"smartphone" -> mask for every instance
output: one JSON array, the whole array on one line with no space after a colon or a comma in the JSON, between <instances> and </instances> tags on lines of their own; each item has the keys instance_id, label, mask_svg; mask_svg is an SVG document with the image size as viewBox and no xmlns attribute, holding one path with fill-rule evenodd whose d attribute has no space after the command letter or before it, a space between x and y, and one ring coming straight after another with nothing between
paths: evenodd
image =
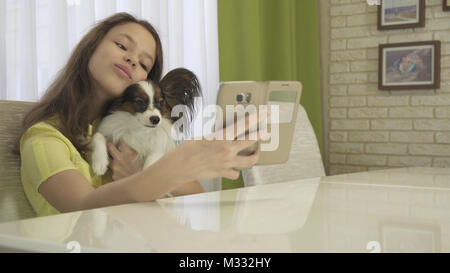
<instances>
[{"instance_id":1,"label":"smartphone","mask_svg":"<svg viewBox=\"0 0 450 273\"><path fill-rule=\"evenodd\" d=\"M302 92L302 84L297 81L267 81L263 82L253 81L234 81L232 82L221 82L219 86L217 102L222 111L222 115L217 116L216 124L222 124L222 128L216 128L216 130L223 128L232 121L234 122L244 115L248 115L255 111L260 111L265 108L270 110L271 114L269 118L264 124L260 123L257 128L249 128L253 131L259 128L267 128L270 139L258 142L239 153L242 155L251 155L256 151L260 151L259 161L255 165L268 165L285 163L289 158L294 130L297 118L298 107Z\"/></svg>"}]
</instances>

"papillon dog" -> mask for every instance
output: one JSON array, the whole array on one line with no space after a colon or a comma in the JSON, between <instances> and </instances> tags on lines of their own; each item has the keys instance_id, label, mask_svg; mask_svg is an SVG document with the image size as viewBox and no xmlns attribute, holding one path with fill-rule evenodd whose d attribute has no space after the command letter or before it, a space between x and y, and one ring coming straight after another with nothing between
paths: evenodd
<instances>
[{"instance_id":1,"label":"papillon dog","mask_svg":"<svg viewBox=\"0 0 450 273\"><path fill-rule=\"evenodd\" d=\"M185 133L188 128L183 128L185 124L191 122L195 111L194 98L202 96L201 88L198 80L194 73L184 68L179 68L171 71L157 84L151 81L142 81L128 87L119 98L113 100L110 104L106 113L100 122L90 144L92 169L96 175L102 175L106 173L109 163L109 157L107 147L107 141L111 141L116 146L121 139L137 152L137 159L146 168L158 160L170 150L176 147L176 139L172 133L174 129L176 133ZM172 109L178 105L185 105L185 111L178 115L172 115ZM186 122L180 128L172 128L174 123L181 118L184 118Z\"/></svg>"}]
</instances>

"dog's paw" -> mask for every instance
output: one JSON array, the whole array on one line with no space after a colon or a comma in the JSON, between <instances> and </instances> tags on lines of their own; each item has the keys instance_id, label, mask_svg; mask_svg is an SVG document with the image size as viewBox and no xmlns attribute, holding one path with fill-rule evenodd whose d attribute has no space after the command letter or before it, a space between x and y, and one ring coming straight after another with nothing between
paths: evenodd
<instances>
[{"instance_id":1,"label":"dog's paw","mask_svg":"<svg viewBox=\"0 0 450 273\"><path fill-rule=\"evenodd\" d=\"M109 160L106 141L105 137L101 134L99 133L95 133L92 139L91 146L92 151L91 160L91 162L93 171L96 175L100 176L106 173L109 164Z\"/></svg>"},{"instance_id":2,"label":"dog's paw","mask_svg":"<svg viewBox=\"0 0 450 273\"><path fill-rule=\"evenodd\" d=\"M92 168L95 174L100 176L106 173L109 164L109 160L107 152L102 149L97 149L99 150L94 150L92 154Z\"/></svg>"}]
</instances>

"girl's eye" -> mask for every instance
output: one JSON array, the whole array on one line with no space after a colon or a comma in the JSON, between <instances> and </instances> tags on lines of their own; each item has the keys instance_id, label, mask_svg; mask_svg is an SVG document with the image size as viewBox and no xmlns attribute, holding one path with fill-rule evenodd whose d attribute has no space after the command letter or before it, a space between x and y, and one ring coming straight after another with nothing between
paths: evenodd
<instances>
[{"instance_id":1,"label":"girl's eye","mask_svg":"<svg viewBox=\"0 0 450 273\"><path fill-rule=\"evenodd\" d=\"M143 64L141 64L142 68L146 71L147 71L147 66L146 66Z\"/></svg>"},{"instance_id":2,"label":"girl's eye","mask_svg":"<svg viewBox=\"0 0 450 273\"><path fill-rule=\"evenodd\" d=\"M123 50L126 50L125 46L124 46L121 44L116 42L116 45Z\"/></svg>"}]
</instances>

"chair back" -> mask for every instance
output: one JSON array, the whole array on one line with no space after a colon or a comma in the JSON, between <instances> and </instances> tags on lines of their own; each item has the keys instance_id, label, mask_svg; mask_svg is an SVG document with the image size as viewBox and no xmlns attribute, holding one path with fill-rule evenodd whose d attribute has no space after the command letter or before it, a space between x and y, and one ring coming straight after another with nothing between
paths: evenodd
<instances>
[{"instance_id":1,"label":"chair back","mask_svg":"<svg viewBox=\"0 0 450 273\"><path fill-rule=\"evenodd\" d=\"M20 156L12 152L17 136L20 134L23 117L29 110L34 103L28 102L4 101L0 100L0 222L12 221L26 218L35 217L36 215L25 195L21 181L21 170Z\"/></svg>"},{"instance_id":2,"label":"chair back","mask_svg":"<svg viewBox=\"0 0 450 273\"><path fill-rule=\"evenodd\" d=\"M326 175L317 139L314 131L307 114L302 105L299 105L297 117L289 160L285 164L255 166L249 170L243 171L244 182L246 186L250 186L262 184L267 184L291 181L296 180L324 176Z\"/></svg>"}]
</instances>

